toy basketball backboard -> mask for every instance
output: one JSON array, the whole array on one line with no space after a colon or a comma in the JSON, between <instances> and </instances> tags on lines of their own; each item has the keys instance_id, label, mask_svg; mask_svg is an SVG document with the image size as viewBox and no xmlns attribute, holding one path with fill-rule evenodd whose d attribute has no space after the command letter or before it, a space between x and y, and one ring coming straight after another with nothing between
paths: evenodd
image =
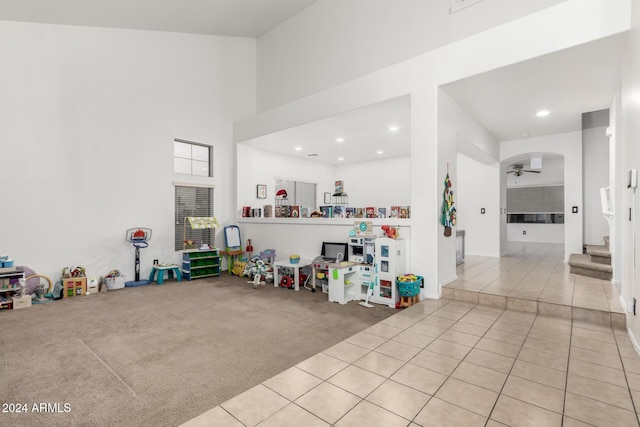
<instances>
[{"instance_id":1,"label":"toy basketball backboard","mask_svg":"<svg viewBox=\"0 0 640 427\"><path fill-rule=\"evenodd\" d=\"M137 243L146 242L150 240L152 232L150 228L141 227L138 227L127 230L126 235L126 241L133 243Z\"/></svg>"}]
</instances>

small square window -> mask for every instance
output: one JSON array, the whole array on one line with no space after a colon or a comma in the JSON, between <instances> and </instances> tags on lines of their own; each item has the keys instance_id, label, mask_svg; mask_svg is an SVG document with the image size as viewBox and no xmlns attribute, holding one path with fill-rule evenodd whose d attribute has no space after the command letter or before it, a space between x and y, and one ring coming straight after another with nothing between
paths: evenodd
<instances>
[{"instance_id":1,"label":"small square window","mask_svg":"<svg viewBox=\"0 0 640 427\"><path fill-rule=\"evenodd\" d=\"M212 164L213 162L213 147L188 141L176 139L174 142L174 172L177 173L198 176L213 177L213 172Z\"/></svg>"}]
</instances>

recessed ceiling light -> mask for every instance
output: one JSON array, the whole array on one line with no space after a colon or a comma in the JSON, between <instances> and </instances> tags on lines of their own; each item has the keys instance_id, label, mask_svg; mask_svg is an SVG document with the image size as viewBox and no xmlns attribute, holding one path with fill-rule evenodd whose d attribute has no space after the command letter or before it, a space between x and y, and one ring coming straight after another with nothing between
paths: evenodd
<instances>
[{"instance_id":1,"label":"recessed ceiling light","mask_svg":"<svg viewBox=\"0 0 640 427\"><path fill-rule=\"evenodd\" d=\"M302 149L302 147L295 147L296 152L297 151L301 151Z\"/></svg>"},{"instance_id":2,"label":"recessed ceiling light","mask_svg":"<svg viewBox=\"0 0 640 427\"><path fill-rule=\"evenodd\" d=\"M338 160L339 161L343 161L344 159L344 157L338 157L337 161Z\"/></svg>"},{"instance_id":3,"label":"recessed ceiling light","mask_svg":"<svg viewBox=\"0 0 640 427\"><path fill-rule=\"evenodd\" d=\"M397 126L389 126L388 129L390 132L394 132L399 130L399 127Z\"/></svg>"},{"instance_id":4,"label":"recessed ceiling light","mask_svg":"<svg viewBox=\"0 0 640 427\"><path fill-rule=\"evenodd\" d=\"M547 110L541 110L536 113L537 118L538 117L544 117L549 115L551 113Z\"/></svg>"},{"instance_id":5,"label":"recessed ceiling light","mask_svg":"<svg viewBox=\"0 0 640 427\"><path fill-rule=\"evenodd\" d=\"M378 149L377 154L382 154L385 152L383 150L379 150Z\"/></svg>"},{"instance_id":6,"label":"recessed ceiling light","mask_svg":"<svg viewBox=\"0 0 640 427\"><path fill-rule=\"evenodd\" d=\"M530 134L529 132L523 132L522 135L523 137L527 137L531 135Z\"/></svg>"},{"instance_id":7,"label":"recessed ceiling light","mask_svg":"<svg viewBox=\"0 0 640 427\"><path fill-rule=\"evenodd\" d=\"M338 138L336 138L336 142L340 143L344 142L344 138L340 137Z\"/></svg>"}]
</instances>

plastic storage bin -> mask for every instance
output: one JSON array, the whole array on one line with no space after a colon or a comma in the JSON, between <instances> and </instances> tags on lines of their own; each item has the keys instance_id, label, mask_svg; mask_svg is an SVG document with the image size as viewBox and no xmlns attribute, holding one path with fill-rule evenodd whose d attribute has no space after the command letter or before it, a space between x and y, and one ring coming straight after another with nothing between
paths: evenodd
<instances>
[{"instance_id":1,"label":"plastic storage bin","mask_svg":"<svg viewBox=\"0 0 640 427\"><path fill-rule=\"evenodd\" d=\"M115 290L120 289L125 287L125 275L120 275L122 276L118 276L111 278L105 278L105 283L109 291L111 290Z\"/></svg>"},{"instance_id":2,"label":"plastic storage bin","mask_svg":"<svg viewBox=\"0 0 640 427\"><path fill-rule=\"evenodd\" d=\"M423 276L416 276L418 280L406 282L400 281L396 277L396 283L398 288L398 292L400 296L407 297L417 296L420 292L420 288L423 281Z\"/></svg>"}]
</instances>

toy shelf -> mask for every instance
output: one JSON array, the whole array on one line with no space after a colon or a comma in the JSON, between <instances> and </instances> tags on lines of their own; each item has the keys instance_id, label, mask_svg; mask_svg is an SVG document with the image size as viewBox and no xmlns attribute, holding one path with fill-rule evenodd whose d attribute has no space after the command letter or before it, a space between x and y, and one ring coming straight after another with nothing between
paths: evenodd
<instances>
[{"instance_id":1,"label":"toy shelf","mask_svg":"<svg viewBox=\"0 0 640 427\"><path fill-rule=\"evenodd\" d=\"M183 258L181 271L186 280L191 280L199 278L218 276L220 275L220 254L219 249L215 248L210 250L187 250L183 251Z\"/></svg>"},{"instance_id":2,"label":"toy shelf","mask_svg":"<svg viewBox=\"0 0 640 427\"><path fill-rule=\"evenodd\" d=\"M10 285L10 280L15 279L24 278L24 272L14 267L0 269L0 309L10 309L14 308L13 301L13 293L20 291L20 286Z\"/></svg>"}]
</instances>

